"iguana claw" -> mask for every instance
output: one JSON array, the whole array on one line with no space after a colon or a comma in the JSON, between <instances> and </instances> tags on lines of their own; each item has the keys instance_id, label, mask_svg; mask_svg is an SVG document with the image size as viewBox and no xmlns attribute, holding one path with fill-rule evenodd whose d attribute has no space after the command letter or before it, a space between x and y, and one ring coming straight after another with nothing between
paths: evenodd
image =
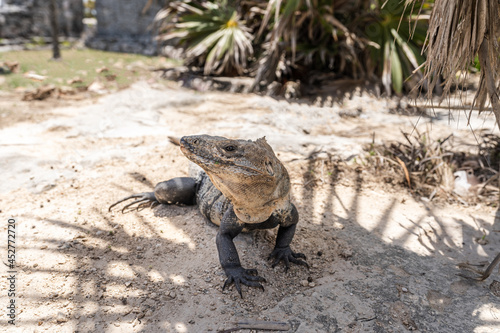
<instances>
[{"instance_id":1,"label":"iguana claw","mask_svg":"<svg viewBox=\"0 0 500 333\"><path fill-rule=\"evenodd\" d=\"M264 288L260 282L266 282L265 278L259 276L256 269L245 269L239 265L239 267L227 268L225 270L227 276L228 276L221 290L225 290L226 287L233 283L241 298L243 298L241 288L241 283L250 287L257 287L263 290L264 292Z\"/></svg>"},{"instance_id":2,"label":"iguana claw","mask_svg":"<svg viewBox=\"0 0 500 333\"><path fill-rule=\"evenodd\" d=\"M280 261L284 261L286 272L289 268L289 263L291 262L299 265L303 265L309 268L309 266L306 261L305 263L306 257L303 253L297 253L293 252L289 246L280 248L276 247L269 256L268 260L275 258L275 260L272 265L273 269L277 265L278 265ZM297 258L301 258L305 260L302 260Z\"/></svg>"},{"instance_id":3,"label":"iguana claw","mask_svg":"<svg viewBox=\"0 0 500 333\"><path fill-rule=\"evenodd\" d=\"M109 207L108 211L111 211L113 207L125 201L132 199L138 199L124 206L121 211L124 213L130 211L137 210L148 207L152 208L159 204L155 196L154 192L145 192L143 193L135 194L122 199L116 202Z\"/></svg>"}]
</instances>

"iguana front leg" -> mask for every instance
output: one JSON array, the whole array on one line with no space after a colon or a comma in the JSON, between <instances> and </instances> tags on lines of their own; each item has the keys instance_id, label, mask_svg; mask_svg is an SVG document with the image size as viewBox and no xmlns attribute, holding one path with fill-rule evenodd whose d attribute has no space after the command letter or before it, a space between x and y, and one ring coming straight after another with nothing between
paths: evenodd
<instances>
[{"instance_id":1,"label":"iguana front leg","mask_svg":"<svg viewBox=\"0 0 500 333\"><path fill-rule=\"evenodd\" d=\"M276 258L271 267L275 267L279 262L283 260L285 265L285 269L288 270L290 262L301 265L303 265L309 268L308 263L298 258L306 259L305 255L301 253L296 253L291 250L290 245L295 233L296 227L299 219L298 212L295 206L291 204L292 207L290 211L280 217L280 226L278 230L275 247L268 259Z\"/></svg>"},{"instance_id":2,"label":"iguana front leg","mask_svg":"<svg viewBox=\"0 0 500 333\"><path fill-rule=\"evenodd\" d=\"M252 287L258 287L264 290L264 288L260 282L264 282L266 281L263 277L259 276L256 269L246 269L242 267L239 258L233 239L243 230L243 226L239 221L231 205L222 218L219 230L216 237L216 241L220 262L226 274L227 278L223 286L223 290L233 282L241 298L242 297L241 284L242 284Z\"/></svg>"}]
</instances>

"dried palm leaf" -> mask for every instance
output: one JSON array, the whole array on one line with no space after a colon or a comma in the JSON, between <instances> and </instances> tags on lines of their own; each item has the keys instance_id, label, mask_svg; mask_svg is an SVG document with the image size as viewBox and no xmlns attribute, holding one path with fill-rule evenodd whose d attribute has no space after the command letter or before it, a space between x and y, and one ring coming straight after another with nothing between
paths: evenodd
<instances>
[{"instance_id":1,"label":"dried palm leaf","mask_svg":"<svg viewBox=\"0 0 500 333\"><path fill-rule=\"evenodd\" d=\"M442 98L447 97L453 84L457 83L456 73L460 71L467 73L477 54L481 65L480 83L473 104L481 110L485 108L488 97L496 117L498 126L500 127L500 103L499 99L500 63L499 57L500 51L499 43L500 33L500 2L496 0L465 0L461 1L449 0L436 0L431 14L426 41L427 60L425 66L425 72L421 85L428 83L427 97L432 97L433 91L439 81L439 76L443 75L445 79ZM463 81L467 77L462 77Z\"/></svg>"}]
</instances>

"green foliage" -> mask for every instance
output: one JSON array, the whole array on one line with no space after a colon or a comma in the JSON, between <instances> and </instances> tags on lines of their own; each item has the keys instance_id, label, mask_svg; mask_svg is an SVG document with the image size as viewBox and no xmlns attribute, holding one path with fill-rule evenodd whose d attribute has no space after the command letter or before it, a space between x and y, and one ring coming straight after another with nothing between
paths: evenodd
<instances>
[{"instance_id":1,"label":"green foliage","mask_svg":"<svg viewBox=\"0 0 500 333\"><path fill-rule=\"evenodd\" d=\"M96 0L85 0L83 1L84 7L84 17L89 18L94 18L95 16L96 11L95 10L95 6Z\"/></svg>"},{"instance_id":2,"label":"green foliage","mask_svg":"<svg viewBox=\"0 0 500 333\"><path fill-rule=\"evenodd\" d=\"M186 48L186 62L203 66L206 74L246 74L255 75L255 86L262 82L267 84L275 80L281 81L297 79L297 75L312 69L323 71L333 71L338 74L357 78L372 79L374 74L380 79L388 94L392 92L401 93L404 88L410 89L419 78L407 79L425 60L420 51L426 36L426 22L416 17L428 10L430 1L408 6L409 0L250 0L234 1L216 0L179 0L169 2L165 8L158 13L156 20L159 24L161 39L175 41ZM251 72L252 64L258 70Z\"/></svg>"},{"instance_id":3,"label":"green foliage","mask_svg":"<svg viewBox=\"0 0 500 333\"><path fill-rule=\"evenodd\" d=\"M177 1L169 3L168 7L157 14L157 21L161 21L162 40L178 39L179 44L187 46L186 59L188 63L197 62L203 64L205 74L229 74L235 72L241 75L245 72L247 65L247 60L253 53L252 36L242 20L236 9L225 0L219 1L198 3L194 1Z\"/></svg>"},{"instance_id":4,"label":"green foliage","mask_svg":"<svg viewBox=\"0 0 500 333\"><path fill-rule=\"evenodd\" d=\"M261 67L258 72L256 80L268 82L273 80L276 75L280 79L282 69L289 67L295 68L301 66L314 69L334 69L339 72L343 72L347 64L351 64L350 71L355 75L361 69L359 63L357 55L364 45L357 37L337 16L349 17L349 12L353 12L354 2L342 0L292 0L288 1L270 0L264 12L261 26L258 32L258 36L265 35L266 42L260 61Z\"/></svg>"},{"instance_id":5,"label":"green foliage","mask_svg":"<svg viewBox=\"0 0 500 333\"><path fill-rule=\"evenodd\" d=\"M411 6L407 2L403 4L401 0L377 0L370 10L360 19L366 23L365 27L364 34L370 41L369 45L371 49L370 55L374 65L372 69L376 72L381 79L387 93L390 94L392 88L399 95L402 91L405 78L410 77L415 69L419 68L425 59L420 53L426 37L426 26L423 21L419 19L418 15L414 15L413 12L421 8L422 3L415 3Z\"/></svg>"}]
</instances>

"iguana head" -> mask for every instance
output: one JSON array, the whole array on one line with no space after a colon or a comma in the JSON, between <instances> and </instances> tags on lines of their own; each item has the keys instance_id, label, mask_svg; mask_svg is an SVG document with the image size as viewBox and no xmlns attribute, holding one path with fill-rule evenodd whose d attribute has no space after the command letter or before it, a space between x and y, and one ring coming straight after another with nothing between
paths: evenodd
<instances>
[{"instance_id":1,"label":"iguana head","mask_svg":"<svg viewBox=\"0 0 500 333\"><path fill-rule=\"evenodd\" d=\"M286 209L289 205L290 180L286 169L277 158L264 137L255 141L249 140L233 140L222 137L205 135L187 136L180 139L181 151L192 161L204 169L213 183L233 205L234 210L239 219L246 223L257 223L265 221L275 210Z\"/></svg>"}]
</instances>

